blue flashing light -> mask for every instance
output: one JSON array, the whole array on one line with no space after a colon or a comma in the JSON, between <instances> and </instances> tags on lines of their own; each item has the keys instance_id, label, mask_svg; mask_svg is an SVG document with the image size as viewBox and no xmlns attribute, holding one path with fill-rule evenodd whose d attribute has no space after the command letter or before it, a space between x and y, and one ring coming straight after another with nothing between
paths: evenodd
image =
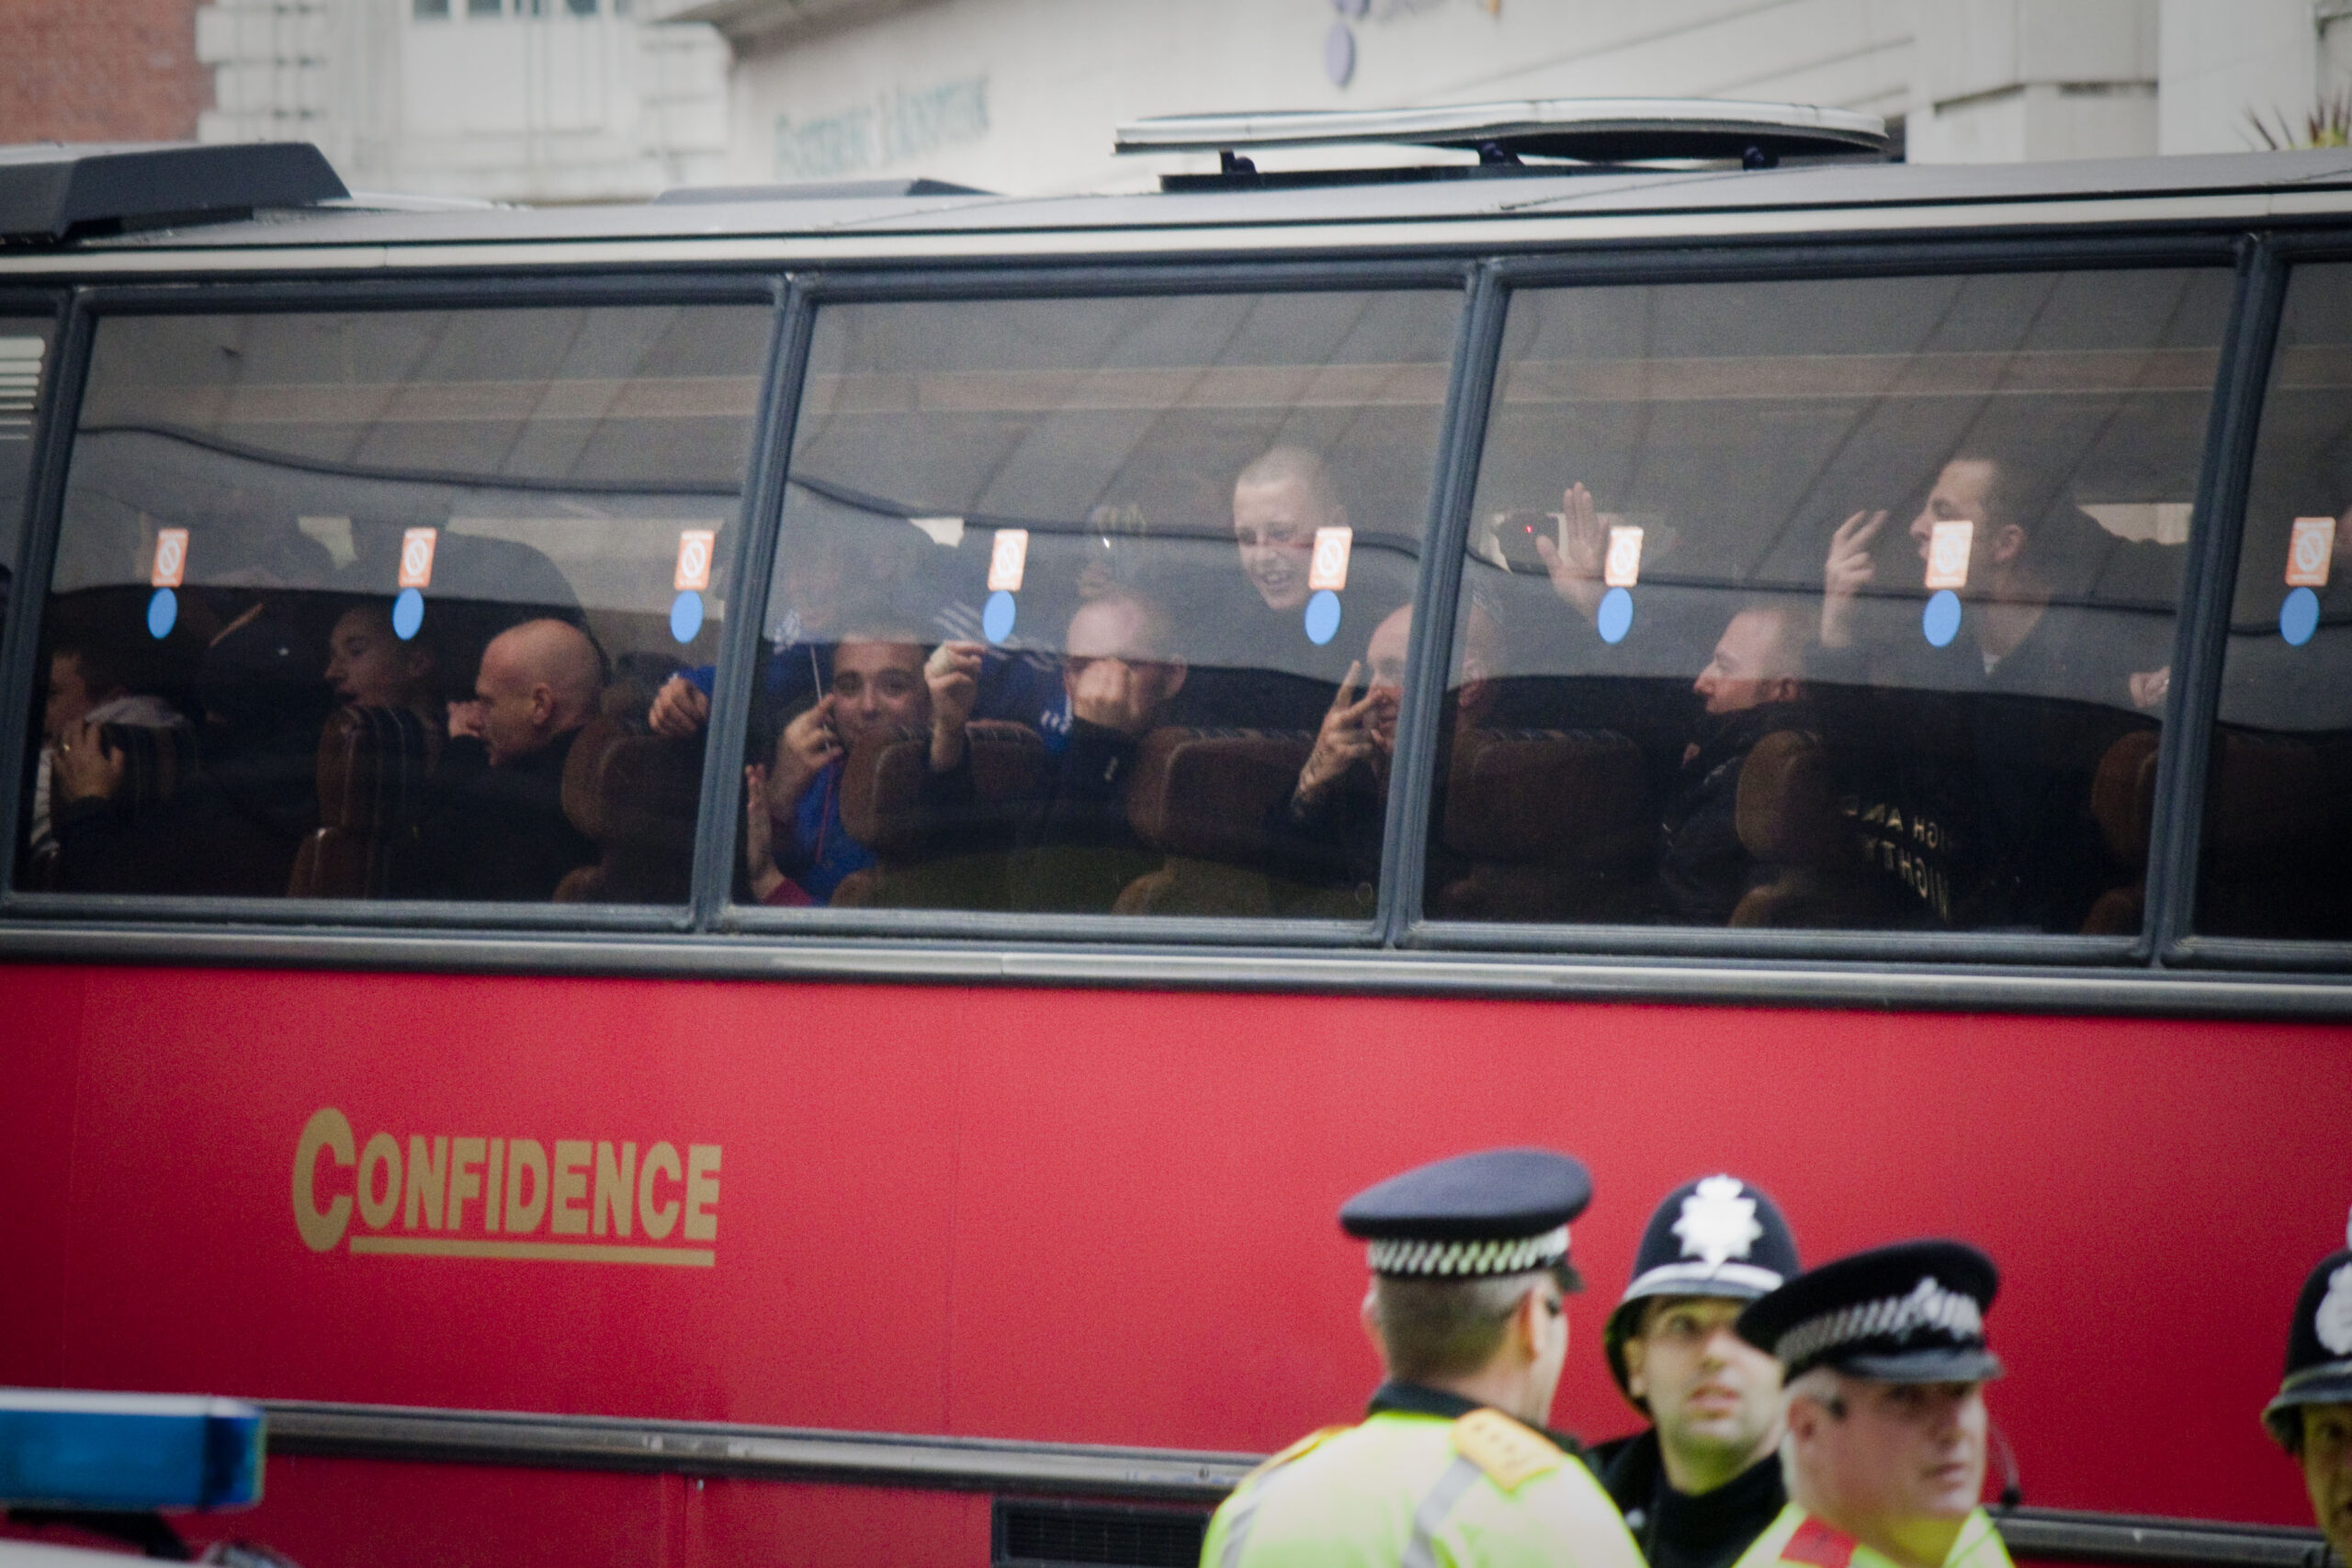
<instances>
[{"instance_id":1,"label":"blue flashing light","mask_svg":"<svg viewBox=\"0 0 2352 1568\"><path fill-rule=\"evenodd\" d=\"M1619 643L1629 632L1634 617L1634 604L1630 591L1621 586L1610 588L1600 602L1596 615L1596 628L1604 641L1612 645Z\"/></svg>"},{"instance_id":2,"label":"blue flashing light","mask_svg":"<svg viewBox=\"0 0 2352 1568\"><path fill-rule=\"evenodd\" d=\"M2278 615L2281 637L2290 646L2301 647L2308 643L2317 629L2321 606L2317 596L2310 587L2296 587L2286 597Z\"/></svg>"},{"instance_id":3,"label":"blue flashing light","mask_svg":"<svg viewBox=\"0 0 2352 1568\"><path fill-rule=\"evenodd\" d=\"M0 1388L0 1502L14 1506L104 1511L242 1508L261 1500L265 1438L264 1414L256 1405L227 1399Z\"/></svg>"}]
</instances>

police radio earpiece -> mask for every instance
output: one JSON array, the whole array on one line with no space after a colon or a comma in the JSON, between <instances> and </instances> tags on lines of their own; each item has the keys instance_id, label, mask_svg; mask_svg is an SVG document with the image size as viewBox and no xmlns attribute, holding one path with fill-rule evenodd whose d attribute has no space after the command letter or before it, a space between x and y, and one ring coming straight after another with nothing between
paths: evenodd
<instances>
[{"instance_id":1,"label":"police radio earpiece","mask_svg":"<svg viewBox=\"0 0 2352 1568\"><path fill-rule=\"evenodd\" d=\"M2022 1502L2020 1476L2013 1449L1997 1423L1988 1420L1987 1431L1993 1451L2000 1466L2004 1483L1996 1502L1996 1509L2005 1514L2018 1507Z\"/></svg>"}]
</instances>

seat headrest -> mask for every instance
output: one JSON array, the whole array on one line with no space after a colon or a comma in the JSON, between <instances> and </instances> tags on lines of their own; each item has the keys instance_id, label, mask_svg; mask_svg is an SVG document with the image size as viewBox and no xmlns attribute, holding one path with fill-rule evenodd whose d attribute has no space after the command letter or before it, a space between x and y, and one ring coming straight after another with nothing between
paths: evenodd
<instances>
[{"instance_id":1,"label":"seat headrest","mask_svg":"<svg viewBox=\"0 0 2352 1568\"><path fill-rule=\"evenodd\" d=\"M438 741L417 715L406 709L347 706L332 713L322 726L316 762L321 826L372 834L409 819L415 814Z\"/></svg>"},{"instance_id":2,"label":"seat headrest","mask_svg":"<svg viewBox=\"0 0 2352 1568\"><path fill-rule=\"evenodd\" d=\"M119 799L136 813L172 800L195 771L198 763L197 733L187 725L153 726L110 723L100 726L101 744L124 759L125 770Z\"/></svg>"},{"instance_id":3,"label":"seat headrest","mask_svg":"<svg viewBox=\"0 0 2352 1568\"><path fill-rule=\"evenodd\" d=\"M1455 737L1449 765L1442 839L1451 849L1477 862L1523 864L1576 863L1597 853L1616 854L1623 834L1648 827L1642 751L1627 736L1607 729L1475 729Z\"/></svg>"},{"instance_id":4,"label":"seat headrest","mask_svg":"<svg viewBox=\"0 0 2352 1568\"><path fill-rule=\"evenodd\" d=\"M1129 825L1147 845L1169 854L1202 860L1248 863L1261 859L1268 849L1263 821L1292 795L1315 738L1305 731L1234 729L1165 727L1149 731L1141 744L1126 799Z\"/></svg>"},{"instance_id":5,"label":"seat headrest","mask_svg":"<svg viewBox=\"0 0 2352 1568\"><path fill-rule=\"evenodd\" d=\"M1818 737L1803 730L1776 730L1758 739L1744 761L1736 787L1735 819L1740 843L1754 859L1792 866L1826 866L1856 859L1854 829L1839 808L1829 753Z\"/></svg>"},{"instance_id":6,"label":"seat headrest","mask_svg":"<svg viewBox=\"0 0 2352 1568\"><path fill-rule=\"evenodd\" d=\"M911 731L879 731L862 738L844 761L841 806L843 826L858 842L886 852L913 844L931 825L921 797L929 765L929 735ZM976 794L982 803L1002 803L1034 792L1044 761L1043 739L1028 726L1002 721L975 720L967 728L967 745Z\"/></svg>"},{"instance_id":7,"label":"seat headrest","mask_svg":"<svg viewBox=\"0 0 2352 1568\"><path fill-rule=\"evenodd\" d=\"M684 853L691 851L699 810L702 739L678 739L633 732L629 722L606 715L592 720L581 729L567 758L562 781L562 803L566 816L581 833L602 847Z\"/></svg>"},{"instance_id":8,"label":"seat headrest","mask_svg":"<svg viewBox=\"0 0 2352 1568\"><path fill-rule=\"evenodd\" d=\"M2144 869L2149 854L2159 732L2150 728L2128 732L2110 744L2097 765L2092 784L2090 807L2109 853L2119 863L2134 872Z\"/></svg>"}]
</instances>

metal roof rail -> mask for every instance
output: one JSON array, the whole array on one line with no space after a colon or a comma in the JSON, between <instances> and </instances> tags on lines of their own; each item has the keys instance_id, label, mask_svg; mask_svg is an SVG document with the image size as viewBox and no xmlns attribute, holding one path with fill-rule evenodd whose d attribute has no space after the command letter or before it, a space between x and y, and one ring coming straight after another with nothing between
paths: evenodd
<instances>
[{"instance_id":1,"label":"metal roof rail","mask_svg":"<svg viewBox=\"0 0 2352 1568\"><path fill-rule=\"evenodd\" d=\"M1887 126L1877 115L1812 106L1713 99L1593 98L1511 101L1382 110L1294 111L1160 117L1127 122L1114 130L1114 151L1120 153L1216 152L1223 162L1219 175L1163 176L1164 189L1457 175L1465 170L1341 170L1299 175L1260 175L1248 152L1274 148L1382 144L1473 151L1486 172L1510 169L1530 156L1602 165L1672 160L1736 161L1749 168L1773 167L1786 155L1883 157L1890 141Z\"/></svg>"},{"instance_id":2,"label":"metal roof rail","mask_svg":"<svg viewBox=\"0 0 2352 1568\"><path fill-rule=\"evenodd\" d=\"M989 195L992 193L962 185L920 176L916 177L774 184L669 187L652 198L655 205L703 205L808 200L857 200Z\"/></svg>"},{"instance_id":3,"label":"metal roof rail","mask_svg":"<svg viewBox=\"0 0 2352 1568\"><path fill-rule=\"evenodd\" d=\"M224 221L248 217L258 209L306 207L350 195L320 150L309 143L99 144L44 143L0 148L0 244L56 244L73 239L180 223Z\"/></svg>"}]
</instances>

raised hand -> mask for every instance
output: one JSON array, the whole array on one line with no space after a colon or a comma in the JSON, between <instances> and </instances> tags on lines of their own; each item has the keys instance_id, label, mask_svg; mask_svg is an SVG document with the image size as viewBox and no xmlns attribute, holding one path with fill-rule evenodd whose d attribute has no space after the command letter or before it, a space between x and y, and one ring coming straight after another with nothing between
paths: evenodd
<instances>
[{"instance_id":1,"label":"raised hand","mask_svg":"<svg viewBox=\"0 0 2352 1568\"><path fill-rule=\"evenodd\" d=\"M768 799L770 770L765 764L754 762L745 767L744 858L753 900L763 902L785 881L774 860L774 824Z\"/></svg>"},{"instance_id":2,"label":"raised hand","mask_svg":"<svg viewBox=\"0 0 2352 1568\"><path fill-rule=\"evenodd\" d=\"M1140 735L1148 727L1160 698L1159 685L1124 660L1114 658L1093 658L1073 671L1068 685L1073 717L1131 736Z\"/></svg>"},{"instance_id":3,"label":"raised hand","mask_svg":"<svg viewBox=\"0 0 2352 1568\"><path fill-rule=\"evenodd\" d=\"M1321 724L1312 750L1299 775L1294 798L1308 806L1319 802L1357 761L1372 756L1381 749L1369 719L1379 697L1369 691L1359 699L1355 685L1362 677L1362 661L1353 661Z\"/></svg>"},{"instance_id":4,"label":"raised hand","mask_svg":"<svg viewBox=\"0 0 2352 1568\"><path fill-rule=\"evenodd\" d=\"M101 726L84 720L71 725L56 742L52 761L52 788L62 802L112 798L120 789L128 762L122 754L107 747Z\"/></svg>"},{"instance_id":5,"label":"raised hand","mask_svg":"<svg viewBox=\"0 0 2352 1568\"><path fill-rule=\"evenodd\" d=\"M772 809L789 810L796 807L819 773L844 751L833 721L837 697L828 693L821 700L790 722L785 729L777 750L770 799Z\"/></svg>"},{"instance_id":6,"label":"raised hand","mask_svg":"<svg viewBox=\"0 0 2352 1568\"><path fill-rule=\"evenodd\" d=\"M708 723L711 708L709 696L684 676L673 675L657 693L649 708L647 725L657 735L673 739L690 739L702 731Z\"/></svg>"},{"instance_id":7,"label":"raised hand","mask_svg":"<svg viewBox=\"0 0 2352 1568\"><path fill-rule=\"evenodd\" d=\"M1607 547L1607 529L1588 489L1579 482L1564 492L1563 504L1565 548L1541 534L1536 537L1536 551L1544 563L1555 592L1589 619L1596 615L1604 589L1602 580Z\"/></svg>"},{"instance_id":8,"label":"raised hand","mask_svg":"<svg viewBox=\"0 0 2352 1568\"><path fill-rule=\"evenodd\" d=\"M930 694L933 716L930 767L940 773L954 768L963 756L969 717L977 700L978 676L983 665L984 649L975 642L946 642L933 649L923 671Z\"/></svg>"},{"instance_id":9,"label":"raised hand","mask_svg":"<svg viewBox=\"0 0 2352 1568\"><path fill-rule=\"evenodd\" d=\"M1852 643L1854 602L1861 590L1875 580L1875 565L1870 548L1890 517L1887 510L1856 511L1835 530L1824 569L1824 592L1820 621L1820 642L1826 648L1845 648Z\"/></svg>"}]
</instances>

